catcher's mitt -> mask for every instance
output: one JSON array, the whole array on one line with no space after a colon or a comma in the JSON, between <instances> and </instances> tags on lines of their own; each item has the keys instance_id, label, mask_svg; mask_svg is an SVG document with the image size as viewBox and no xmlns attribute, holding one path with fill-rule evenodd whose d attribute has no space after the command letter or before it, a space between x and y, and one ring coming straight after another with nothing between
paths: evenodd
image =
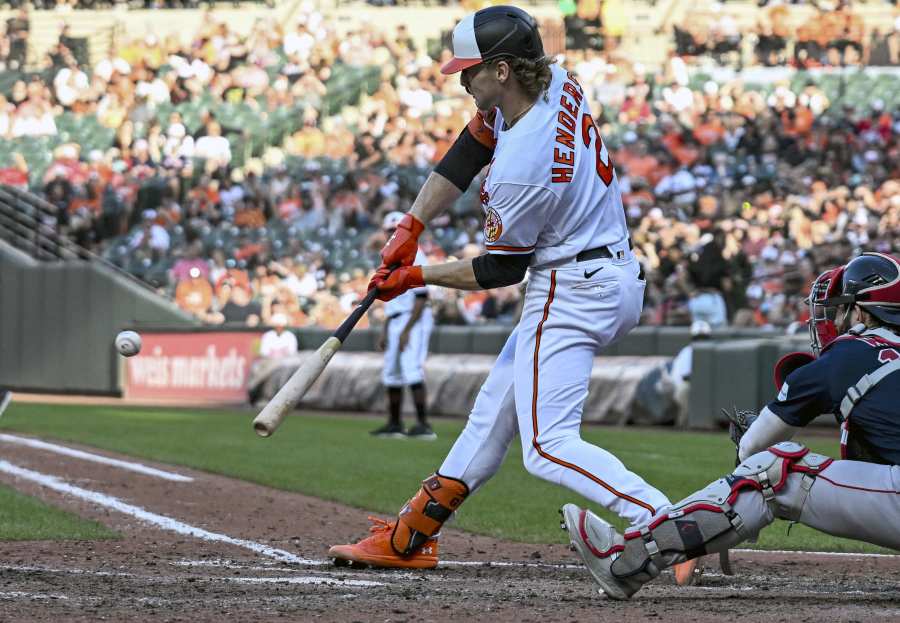
<instances>
[{"instance_id":1,"label":"catcher's mitt","mask_svg":"<svg viewBox=\"0 0 900 623\"><path fill-rule=\"evenodd\" d=\"M722 409L723 414L727 417L730 422L729 427L729 435L736 447L739 447L741 438L757 418L758 414L754 411L750 410L739 410L734 406L732 412Z\"/></svg>"}]
</instances>

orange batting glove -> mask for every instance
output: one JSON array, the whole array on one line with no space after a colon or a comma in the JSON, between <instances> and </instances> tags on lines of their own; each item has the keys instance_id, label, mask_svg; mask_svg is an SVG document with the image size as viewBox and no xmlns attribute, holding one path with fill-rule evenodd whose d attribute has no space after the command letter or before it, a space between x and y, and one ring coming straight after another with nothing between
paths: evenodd
<instances>
[{"instance_id":1,"label":"orange batting glove","mask_svg":"<svg viewBox=\"0 0 900 623\"><path fill-rule=\"evenodd\" d=\"M418 247L418 238L425 228L424 224L410 213L406 213L402 219L391 237L381 251L382 263L379 269L395 265L403 267L411 266L414 262Z\"/></svg>"},{"instance_id":2,"label":"orange batting glove","mask_svg":"<svg viewBox=\"0 0 900 623\"><path fill-rule=\"evenodd\" d=\"M425 287L422 266L417 266L400 267L391 272L387 269L378 271L370 283L370 288L373 284L379 291L377 298L383 301L388 301L398 296L411 289ZM389 271L389 275L385 274Z\"/></svg>"}]
</instances>

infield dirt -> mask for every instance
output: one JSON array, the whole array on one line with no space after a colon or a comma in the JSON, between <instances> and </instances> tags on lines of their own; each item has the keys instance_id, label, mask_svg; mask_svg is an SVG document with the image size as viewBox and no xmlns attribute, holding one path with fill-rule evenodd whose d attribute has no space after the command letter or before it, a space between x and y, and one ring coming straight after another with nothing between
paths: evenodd
<instances>
[{"instance_id":1,"label":"infield dirt","mask_svg":"<svg viewBox=\"0 0 900 623\"><path fill-rule=\"evenodd\" d=\"M162 531L136 519L7 475L0 475L0 480L22 491L107 525L124 536L118 541L0 543L0 621L250 621L254 620L393 621L630 621L809 621L900 621L900 558L852 555L732 553L737 576L725 577L712 568L697 587L678 588L667 573L629 602L613 602L597 594L594 584L565 545L535 545L506 542L446 529L441 540L441 560L454 563L424 572L361 570L332 567L324 557L329 545L358 539L367 533L366 512L341 505L215 475L142 461L195 478L193 482L175 483L25 447L4 444L3 458L16 465L58 477L79 487L115 496L130 504L207 530L285 550L309 561L305 564L289 564L261 556L243 548ZM557 522L556 508L548 508L546 521ZM412 491L397 491L398 502ZM98 454L128 459L105 451Z\"/></svg>"}]
</instances>

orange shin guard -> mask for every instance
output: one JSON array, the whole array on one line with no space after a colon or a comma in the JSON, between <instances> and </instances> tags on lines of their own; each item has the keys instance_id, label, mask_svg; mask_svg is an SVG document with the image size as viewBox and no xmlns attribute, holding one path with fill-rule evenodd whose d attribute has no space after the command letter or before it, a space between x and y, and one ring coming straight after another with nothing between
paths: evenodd
<instances>
[{"instance_id":1,"label":"orange shin guard","mask_svg":"<svg viewBox=\"0 0 900 623\"><path fill-rule=\"evenodd\" d=\"M401 509L391 540L393 549L401 556L408 556L440 531L441 527L469 494L468 486L460 480L434 474L423 481L421 489Z\"/></svg>"}]
</instances>

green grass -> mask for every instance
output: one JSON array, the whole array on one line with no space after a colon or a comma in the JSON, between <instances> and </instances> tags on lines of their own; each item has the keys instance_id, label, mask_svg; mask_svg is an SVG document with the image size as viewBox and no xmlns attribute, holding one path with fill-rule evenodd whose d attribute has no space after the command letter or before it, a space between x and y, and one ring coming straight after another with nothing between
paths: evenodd
<instances>
[{"instance_id":1,"label":"green grass","mask_svg":"<svg viewBox=\"0 0 900 623\"><path fill-rule=\"evenodd\" d=\"M115 538L119 535L96 522L82 519L75 515L45 504L36 499L19 493L0 484L0 541L56 540L90 540Z\"/></svg>"},{"instance_id":2,"label":"green grass","mask_svg":"<svg viewBox=\"0 0 900 623\"><path fill-rule=\"evenodd\" d=\"M172 464L183 465L331 500L391 515L415 491L419 481L437 469L464 423L459 420L436 420L437 442L372 439L368 434L382 419L322 413L307 413L289 418L271 439L259 439L251 429L252 412L232 411L13 404L0 421L0 428L85 444ZM732 470L734 449L724 433L687 433L656 429L638 429L588 426L583 437L615 454L627 465L676 501ZM558 526L557 509L565 502L582 501L568 490L533 477L522 468L519 439L515 439L501 471L461 508L454 527L482 534L534 543L564 542ZM797 524L787 536L787 523L779 522L764 531L756 548L834 551L888 551L857 542L831 537ZM807 439L813 450L834 455L837 443L828 437Z\"/></svg>"}]
</instances>

